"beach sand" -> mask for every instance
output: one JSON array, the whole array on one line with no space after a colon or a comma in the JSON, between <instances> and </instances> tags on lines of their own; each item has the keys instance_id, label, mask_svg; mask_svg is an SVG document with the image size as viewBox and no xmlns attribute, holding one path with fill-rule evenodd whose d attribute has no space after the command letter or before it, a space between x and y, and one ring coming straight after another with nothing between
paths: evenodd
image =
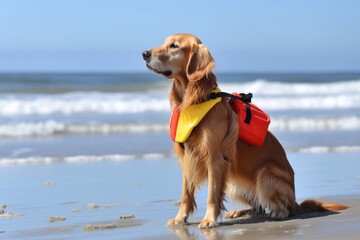
<instances>
[{"instance_id":1,"label":"beach sand","mask_svg":"<svg viewBox=\"0 0 360 240\"><path fill-rule=\"evenodd\" d=\"M298 201L310 198L341 203L353 207L343 211L331 213L314 213L279 221L272 221L264 217L252 218L246 217L229 221L219 217L219 227L208 230L200 230L196 227L206 212L206 186L200 189L196 196L198 208L194 216L189 218L190 225L173 227L166 226L167 220L174 217L177 213L181 188L181 170L174 157L159 159L93 162L81 163L61 163L0 167L0 205L4 205L3 212L0 216L0 239L244 239L360 239L360 152L336 153L318 154L296 153L289 154L289 158L296 173L296 189ZM225 205L229 210L247 207L230 203Z\"/></svg>"}]
</instances>

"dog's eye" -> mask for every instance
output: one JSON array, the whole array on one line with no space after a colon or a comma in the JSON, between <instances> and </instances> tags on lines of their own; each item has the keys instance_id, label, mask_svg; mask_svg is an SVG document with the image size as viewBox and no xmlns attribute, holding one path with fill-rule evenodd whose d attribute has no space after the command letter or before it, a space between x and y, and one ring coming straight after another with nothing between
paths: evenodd
<instances>
[{"instance_id":1,"label":"dog's eye","mask_svg":"<svg viewBox=\"0 0 360 240\"><path fill-rule=\"evenodd\" d=\"M179 48L179 47L176 43L172 43L168 46L171 48Z\"/></svg>"}]
</instances>

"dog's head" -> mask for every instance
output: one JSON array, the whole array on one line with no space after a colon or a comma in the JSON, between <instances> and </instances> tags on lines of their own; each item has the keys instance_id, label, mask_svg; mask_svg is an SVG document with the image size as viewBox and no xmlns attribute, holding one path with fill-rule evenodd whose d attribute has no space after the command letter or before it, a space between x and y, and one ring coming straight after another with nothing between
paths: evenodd
<instances>
[{"instance_id":1,"label":"dog's head","mask_svg":"<svg viewBox=\"0 0 360 240\"><path fill-rule=\"evenodd\" d=\"M201 42L198 38L190 34L177 34L166 38L162 46L145 51L142 53L146 66L152 71L158 74L160 74L168 78L175 78L186 79L190 81L197 81L207 76L215 68L215 63L209 51Z\"/></svg>"}]
</instances>

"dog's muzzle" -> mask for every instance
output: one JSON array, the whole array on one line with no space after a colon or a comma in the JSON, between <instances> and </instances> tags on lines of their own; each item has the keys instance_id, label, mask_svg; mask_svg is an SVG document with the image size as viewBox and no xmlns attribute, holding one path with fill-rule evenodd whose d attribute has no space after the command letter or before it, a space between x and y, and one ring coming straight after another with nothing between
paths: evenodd
<instances>
[{"instance_id":1,"label":"dog's muzzle","mask_svg":"<svg viewBox=\"0 0 360 240\"><path fill-rule=\"evenodd\" d=\"M142 54L144 60L145 60L147 68L152 71L158 74L161 74L167 77L171 76L172 74L172 72L170 71L160 71L151 67L149 63L150 61L151 55L151 51L144 51Z\"/></svg>"}]
</instances>

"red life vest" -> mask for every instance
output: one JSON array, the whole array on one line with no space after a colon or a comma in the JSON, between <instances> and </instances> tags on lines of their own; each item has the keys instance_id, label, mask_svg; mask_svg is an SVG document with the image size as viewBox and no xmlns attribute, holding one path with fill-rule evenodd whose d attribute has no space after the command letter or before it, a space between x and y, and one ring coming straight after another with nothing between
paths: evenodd
<instances>
[{"instance_id":1,"label":"red life vest","mask_svg":"<svg viewBox=\"0 0 360 240\"><path fill-rule=\"evenodd\" d=\"M250 102L243 101L238 99L232 98L230 101L231 106L234 111L238 116L239 128L239 138L248 143L255 146L261 146L265 139L268 129L270 122L270 117L258 107ZM233 93L233 95L240 97L241 95L237 93Z\"/></svg>"},{"instance_id":2,"label":"red life vest","mask_svg":"<svg viewBox=\"0 0 360 240\"><path fill-rule=\"evenodd\" d=\"M221 92L218 88L211 93L214 95L210 95L210 100L200 104L193 105L179 113L177 106L173 106L172 113L170 120L170 134L172 141L180 143L184 143L190 135L192 131L198 124L212 107L216 104L221 101L221 97L229 97L229 103L234 111L238 115L239 133L239 138L248 143L255 146L261 146L265 139L270 121L270 119L268 115L255 105L250 102L252 95L248 94L243 99L241 94L236 93L230 94Z\"/></svg>"}]
</instances>

